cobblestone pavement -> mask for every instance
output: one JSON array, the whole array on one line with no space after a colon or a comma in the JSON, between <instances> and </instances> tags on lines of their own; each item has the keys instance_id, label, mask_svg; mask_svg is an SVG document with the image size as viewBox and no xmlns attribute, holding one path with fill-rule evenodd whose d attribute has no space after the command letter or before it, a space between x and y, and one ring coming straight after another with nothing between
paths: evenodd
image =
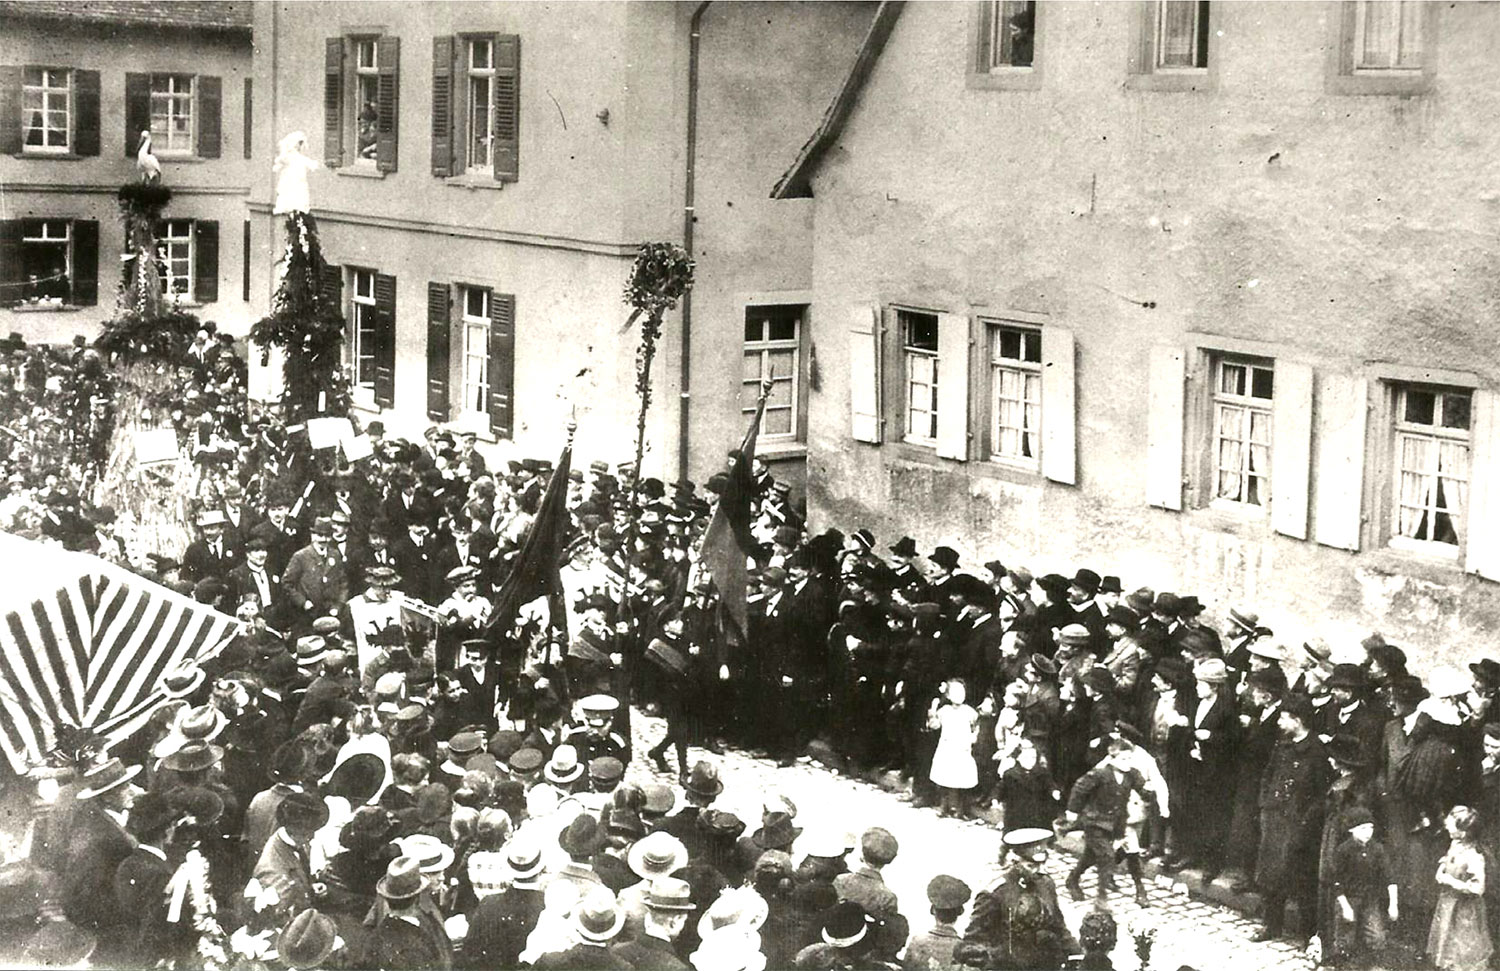
<instances>
[{"instance_id":1,"label":"cobblestone pavement","mask_svg":"<svg viewBox=\"0 0 1500 971\"><path fill-rule=\"evenodd\" d=\"M837 773L805 759L788 768L732 749L717 757L695 748L688 759L706 758L719 762L725 789L715 807L736 813L752 830L758 825L763 798L773 793L789 797L798 807L796 823L809 831L825 828L857 834L868 826L883 825L897 837L901 852L884 874L916 934L930 927L925 888L931 877L942 871L963 879L977 892L998 883L1001 832L989 823L943 818L933 809L918 809L874 783ZM1128 929L1145 926L1157 930L1151 963L1155 969L1173 969L1185 964L1206 971L1308 971L1315 967L1293 943L1284 941L1257 943L1250 940L1260 924L1234 910L1194 898L1165 877L1147 889L1151 907L1144 910L1133 901L1133 886L1122 868L1116 879L1121 890L1111 895L1108 903L1120 927L1119 943L1113 955L1115 967L1127 971L1140 967ZM664 722L635 712L632 722L635 759L629 774L635 778L643 772L663 782L676 783L675 774L659 774L644 753L664 735ZM1057 884L1068 925L1076 933L1081 918L1092 905L1093 871L1082 882L1091 899L1074 903L1061 888L1074 858L1055 850L1046 868Z\"/></svg>"}]
</instances>

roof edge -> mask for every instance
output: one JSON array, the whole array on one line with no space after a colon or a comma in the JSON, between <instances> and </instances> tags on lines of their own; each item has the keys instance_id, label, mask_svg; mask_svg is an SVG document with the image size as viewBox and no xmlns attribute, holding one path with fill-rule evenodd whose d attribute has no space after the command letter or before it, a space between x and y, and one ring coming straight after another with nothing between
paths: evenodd
<instances>
[{"instance_id":1,"label":"roof edge","mask_svg":"<svg viewBox=\"0 0 1500 971\"><path fill-rule=\"evenodd\" d=\"M810 179L825 152L841 132L891 33L904 5L904 0L881 0L867 33L862 41L854 62L840 89L827 109L819 126L802 148L792 165L782 176L770 193L771 199L810 198L812 194Z\"/></svg>"}]
</instances>

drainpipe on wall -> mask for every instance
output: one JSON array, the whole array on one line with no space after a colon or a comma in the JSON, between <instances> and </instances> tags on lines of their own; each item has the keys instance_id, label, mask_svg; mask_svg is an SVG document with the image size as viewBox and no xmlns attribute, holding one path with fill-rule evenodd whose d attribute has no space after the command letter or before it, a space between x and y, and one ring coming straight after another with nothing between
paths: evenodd
<instances>
[{"instance_id":1,"label":"drainpipe on wall","mask_svg":"<svg viewBox=\"0 0 1500 971\"><path fill-rule=\"evenodd\" d=\"M695 177L701 24L712 0L703 0L696 8L690 20L690 43L686 129L683 231L683 246L689 258L693 256L695 213ZM691 329L692 292L690 288L683 296L681 316L678 475L679 479L688 478L691 357Z\"/></svg>"}]
</instances>

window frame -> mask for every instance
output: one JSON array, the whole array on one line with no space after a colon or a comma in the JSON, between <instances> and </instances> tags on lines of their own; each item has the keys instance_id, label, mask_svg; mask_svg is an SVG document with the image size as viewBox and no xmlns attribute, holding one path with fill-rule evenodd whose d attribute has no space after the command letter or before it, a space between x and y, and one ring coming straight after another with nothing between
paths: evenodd
<instances>
[{"instance_id":1,"label":"window frame","mask_svg":"<svg viewBox=\"0 0 1500 971\"><path fill-rule=\"evenodd\" d=\"M900 388L897 400L901 429L899 441L905 444L935 451L938 443L938 413L939 349L936 345L931 351L913 346L908 338L908 320L902 315L919 315L932 318L935 343L940 343L938 332L940 313L906 306L893 305L891 309L894 316L894 335L900 366L895 369ZM930 359L931 377L925 384L931 398L930 408L920 410L927 415L932 432L931 438L912 433L912 387L914 383L912 364L916 357Z\"/></svg>"},{"instance_id":2,"label":"window frame","mask_svg":"<svg viewBox=\"0 0 1500 971\"><path fill-rule=\"evenodd\" d=\"M27 218L22 220L21 246L24 253L33 247L62 245L64 257L66 287L67 293L62 299L63 306L74 306L75 266L73 220L69 218ZM7 297L7 305L18 306L29 302L29 296L23 293L19 298L12 300ZM59 225L63 228L63 238L48 236L48 226ZM40 225L40 236L27 235L28 225Z\"/></svg>"},{"instance_id":3,"label":"window frame","mask_svg":"<svg viewBox=\"0 0 1500 971\"><path fill-rule=\"evenodd\" d=\"M367 354L363 354L365 341L361 334L361 328L366 314L371 318L366 328L369 332L370 344L376 343L374 316L377 312L375 280L378 271L368 268L351 266L347 268L348 277L349 325L351 338L349 342L350 382L351 391L356 397L356 403L367 408L374 408L375 379L378 366L378 359L373 348ZM361 381L361 358L368 358L370 362L369 382ZM361 294L360 284L363 278L368 280L368 296Z\"/></svg>"},{"instance_id":4,"label":"window frame","mask_svg":"<svg viewBox=\"0 0 1500 971\"><path fill-rule=\"evenodd\" d=\"M465 144L463 148L464 166L461 175L472 176L492 176L494 160L494 117L497 89L496 52L496 34L459 34L457 39L463 46L464 85L463 98ZM488 91L484 122L485 158L477 162L473 157L475 123L474 94L476 82L483 82ZM474 47L480 43L490 48L489 67L480 69L474 66Z\"/></svg>"},{"instance_id":5,"label":"window frame","mask_svg":"<svg viewBox=\"0 0 1500 971\"><path fill-rule=\"evenodd\" d=\"M1473 388L1416 381L1393 380L1385 383L1390 413L1383 430L1390 456L1389 468L1385 476L1389 497L1383 508L1383 527L1386 532L1385 545L1393 549L1449 560L1461 560L1467 548L1467 529L1473 493L1472 472L1473 450ZM1436 442L1461 442L1466 450L1464 482L1467 500L1460 508L1454 528L1456 543L1402 536L1399 525L1402 507L1401 486L1404 473L1401 442L1404 437L1419 437ZM1438 396L1434 402L1434 417L1438 424L1424 425L1406 421L1404 416L1406 397L1412 390L1432 393ZM1461 431L1441 425L1442 395L1461 395L1469 399L1469 426ZM1429 477L1440 479L1434 466ZM1428 472L1416 473L1428 478ZM1429 524L1429 536L1433 527Z\"/></svg>"},{"instance_id":6,"label":"window frame","mask_svg":"<svg viewBox=\"0 0 1500 971\"><path fill-rule=\"evenodd\" d=\"M1365 38L1365 28L1371 0L1359 0L1355 5L1355 20L1350 38L1350 72L1357 76L1399 76L1422 72L1422 59L1414 66L1371 67L1362 63L1362 54L1366 51ZM1398 60L1401 52L1400 36L1406 19L1400 15L1405 4L1410 3L1417 12L1416 32L1420 41L1425 41L1422 19L1423 5L1419 0L1379 0L1383 5L1394 5L1398 14L1394 21L1397 37L1395 49Z\"/></svg>"},{"instance_id":7,"label":"window frame","mask_svg":"<svg viewBox=\"0 0 1500 971\"><path fill-rule=\"evenodd\" d=\"M990 463L1034 473L1040 473L1043 438L1042 426L1044 421L1042 390L1043 358L1041 350L1042 326L1031 322L1000 318L981 318L985 343L985 356L982 360L985 371L986 403L984 455ZM997 451L1000 434L1000 393L998 375L1002 370L1023 375L1021 403L1024 423L1026 406L1033 404L1026 396L1026 376L1034 376L1036 391L1034 406L1037 420L1030 433L1034 440L1032 456L1010 455ZM1012 358L999 355L999 337L1005 330L1022 334L1021 358ZM1026 337L1033 335L1036 340L1036 361L1028 361ZM1028 430L1022 425L1023 435Z\"/></svg>"},{"instance_id":8,"label":"window frame","mask_svg":"<svg viewBox=\"0 0 1500 971\"><path fill-rule=\"evenodd\" d=\"M1439 48L1441 5L1426 0L1422 0L1419 18L1422 46L1422 63L1420 68L1394 69L1377 69L1357 68L1355 55L1362 0L1330 0L1332 7L1328 16L1327 59L1325 90L1330 94L1350 96L1407 96L1427 94L1433 90L1439 59Z\"/></svg>"},{"instance_id":9,"label":"window frame","mask_svg":"<svg viewBox=\"0 0 1500 971\"><path fill-rule=\"evenodd\" d=\"M454 419L461 427L469 427L488 435L490 415L490 398L491 388L489 370L490 357L489 338L493 321L492 314L493 287L459 282L454 285L457 293L457 325L460 335L457 375L460 401L458 409L453 409ZM477 411L468 409L470 381L469 365L471 357L477 357L483 367L484 381L474 386L482 389L482 407ZM482 294L484 314L481 318L468 314L468 298L471 293ZM471 355L469 345L471 331L480 331L485 337L478 355ZM450 367L450 381L454 370Z\"/></svg>"},{"instance_id":10,"label":"window frame","mask_svg":"<svg viewBox=\"0 0 1500 971\"><path fill-rule=\"evenodd\" d=\"M151 134L151 152L161 158L190 158L196 156L198 127L200 119L198 99L200 87L197 74L168 72L152 72L148 85L149 113L149 130ZM174 108L184 102L187 107L187 130L185 134L174 132L171 126L172 120L177 117ZM167 130L164 136L158 134L156 124L159 114L157 110L158 98L166 98L169 107L166 114ZM189 89L185 92L170 90L161 92L156 89L160 80L168 81L169 86L185 80ZM186 140L186 147L172 147L173 134L179 135Z\"/></svg>"},{"instance_id":11,"label":"window frame","mask_svg":"<svg viewBox=\"0 0 1500 971\"><path fill-rule=\"evenodd\" d=\"M1258 517L1268 517L1272 496L1275 437L1274 413L1276 360L1264 357L1220 352L1210 355L1209 368L1207 432L1209 480L1207 484L1208 507ZM1241 498L1231 498L1220 495L1219 479L1225 470L1221 464L1220 411L1224 408L1243 409L1239 442L1243 448L1258 444L1265 449L1267 468L1253 476L1261 480L1260 503ZM1242 394L1222 390L1225 367L1242 367L1246 369L1246 392ZM1270 371L1272 382L1272 396L1262 398L1254 394L1254 370ZM1269 428L1267 440L1263 443L1254 443L1251 436L1256 412L1262 414ZM1242 455L1241 468L1234 472L1243 479L1251 477L1249 452ZM1242 481L1241 495L1245 495L1245 487Z\"/></svg>"},{"instance_id":12,"label":"window frame","mask_svg":"<svg viewBox=\"0 0 1500 971\"><path fill-rule=\"evenodd\" d=\"M344 34L348 52L345 61L347 91L346 102L350 107L344 122L350 161L346 164L361 169L376 170L379 139L379 41L384 32L371 30L359 30ZM375 107L376 116L371 128L373 135L368 147L371 154L364 156L360 143L360 118L362 109L361 86L367 78L373 90L371 102ZM362 47L369 43L370 61L368 66L361 64Z\"/></svg>"},{"instance_id":13,"label":"window frame","mask_svg":"<svg viewBox=\"0 0 1500 971\"><path fill-rule=\"evenodd\" d=\"M1166 8L1164 0L1137 0L1131 10L1131 41L1128 47L1125 86L1129 90L1154 91L1214 91L1218 85L1222 17L1225 4L1208 0L1196 0L1200 9L1195 12L1195 21L1201 25L1202 40L1193 46L1202 49L1201 56L1207 63L1194 67L1161 66L1160 61L1161 35Z\"/></svg>"},{"instance_id":14,"label":"window frame","mask_svg":"<svg viewBox=\"0 0 1500 971\"><path fill-rule=\"evenodd\" d=\"M974 0L968 36L966 71L966 86L971 89L986 90L1039 90L1042 85L1046 56L1047 23L1051 4L1045 0L1037 0L1034 7L1032 37L1032 61L1030 66L993 65L993 37L997 19L997 11L1003 10L1003 0Z\"/></svg>"},{"instance_id":15,"label":"window frame","mask_svg":"<svg viewBox=\"0 0 1500 971\"><path fill-rule=\"evenodd\" d=\"M24 65L22 69L22 155L51 156L65 156L75 154L77 107L76 71L72 68L61 68L42 65ZM54 130L46 124L47 115L56 109L49 108L49 93L63 90L65 119L62 129L66 141L63 146L46 145L47 133ZM32 145L28 143L29 133L33 130L26 122L25 117L28 111L36 111L26 107L27 94L32 91L39 91L42 101L42 145ZM65 87L58 89L48 83L49 76L54 72L61 73L65 80ZM40 84L33 85L26 81L26 74L31 71L41 72L42 80Z\"/></svg>"},{"instance_id":16,"label":"window frame","mask_svg":"<svg viewBox=\"0 0 1500 971\"><path fill-rule=\"evenodd\" d=\"M194 298L196 282L196 221L189 219L165 219L162 225L162 235L157 239L162 269L163 297L169 299L175 299L179 302L191 302ZM181 278L186 286L182 291L174 291L171 286L179 277L172 272L171 265L173 261L172 248L176 243L186 246L186 272ZM178 236L171 233L174 225L185 227L186 236Z\"/></svg>"},{"instance_id":17,"label":"window frame","mask_svg":"<svg viewBox=\"0 0 1500 971\"><path fill-rule=\"evenodd\" d=\"M758 441L770 444L785 443L801 443L804 439L804 428L802 416L804 406L802 342L807 331L806 323L808 308L805 303L746 303L740 316L742 335L755 311L773 310L784 312L788 309L796 309L794 335L791 339L772 339L769 335L769 325L773 316L762 317L762 337L755 340L743 336L741 347L742 389L750 383L743 376L744 359L753 353L759 356L759 379L755 386L767 379L769 362L773 353L791 351L792 365L788 381L791 385L790 408L777 410L790 410L789 430L785 432L767 432L764 414L758 433ZM739 410L743 419L753 413L754 405L747 407L742 403Z\"/></svg>"}]
</instances>

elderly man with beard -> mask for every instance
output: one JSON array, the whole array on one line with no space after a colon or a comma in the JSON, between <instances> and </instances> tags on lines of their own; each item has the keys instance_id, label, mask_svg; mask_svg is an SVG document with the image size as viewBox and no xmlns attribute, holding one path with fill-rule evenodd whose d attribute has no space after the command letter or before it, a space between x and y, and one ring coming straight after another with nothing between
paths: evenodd
<instances>
[{"instance_id":1,"label":"elderly man with beard","mask_svg":"<svg viewBox=\"0 0 1500 971\"><path fill-rule=\"evenodd\" d=\"M1253 939L1262 942L1282 935L1285 905L1289 898L1297 904L1299 922L1306 928L1315 912L1318 850L1327 791L1332 781L1332 769L1322 743L1313 733L1316 716L1310 704L1296 695L1287 698L1277 719L1281 737L1273 749L1262 779L1260 794L1260 841L1255 880L1264 900L1265 926Z\"/></svg>"}]
</instances>

